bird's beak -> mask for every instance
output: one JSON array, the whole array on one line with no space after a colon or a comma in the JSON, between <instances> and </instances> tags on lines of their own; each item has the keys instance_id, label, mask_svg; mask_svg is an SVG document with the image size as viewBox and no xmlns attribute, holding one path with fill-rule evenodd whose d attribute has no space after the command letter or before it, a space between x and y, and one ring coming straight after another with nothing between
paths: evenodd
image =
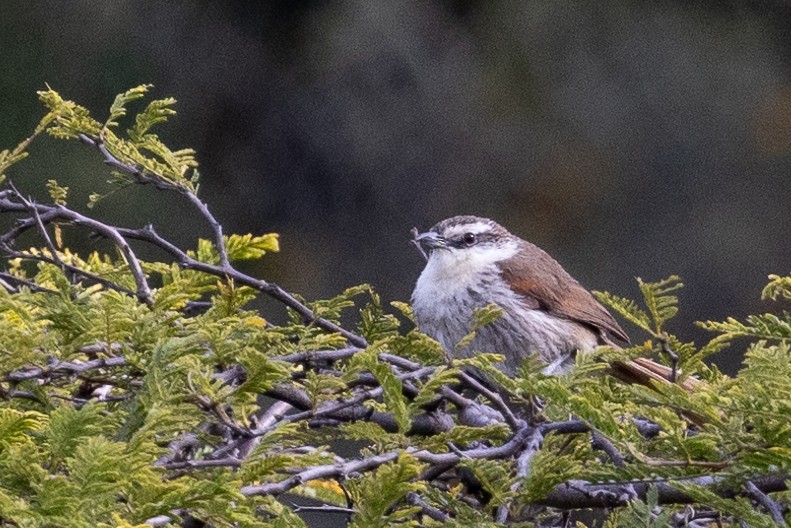
<instances>
[{"instance_id":1,"label":"bird's beak","mask_svg":"<svg viewBox=\"0 0 791 528\"><path fill-rule=\"evenodd\" d=\"M428 261L428 256L425 249L432 250L447 247L447 240L435 232L431 231L420 233L414 227L412 230L413 240L412 240L424 258Z\"/></svg>"},{"instance_id":2,"label":"bird's beak","mask_svg":"<svg viewBox=\"0 0 791 528\"><path fill-rule=\"evenodd\" d=\"M415 242L426 248L430 249L434 249L446 247L446 240L438 234L432 231L427 232L418 234L415 238Z\"/></svg>"}]
</instances>

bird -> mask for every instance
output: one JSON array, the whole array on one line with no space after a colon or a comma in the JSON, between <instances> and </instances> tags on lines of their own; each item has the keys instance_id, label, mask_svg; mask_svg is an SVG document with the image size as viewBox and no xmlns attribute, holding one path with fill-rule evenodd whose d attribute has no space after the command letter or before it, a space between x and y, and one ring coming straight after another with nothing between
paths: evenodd
<instances>
[{"instance_id":1,"label":"bird","mask_svg":"<svg viewBox=\"0 0 791 528\"><path fill-rule=\"evenodd\" d=\"M413 241L426 259L426 265L418 279L411 298L415 322L420 330L440 343L450 358L466 358L480 352L498 353L505 357L499 369L510 377L515 376L521 364L530 356L540 359L545 374L563 374L574 365L576 354L587 352L600 345L618 346L629 343L629 337L602 304L545 251L513 234L492 219L463 215L442 220L425 232L412 229ZM474 329L475 312L493 304L502 311L495 320L477 329L473 340L462 340Z\"/></svg>"}]
</instances>

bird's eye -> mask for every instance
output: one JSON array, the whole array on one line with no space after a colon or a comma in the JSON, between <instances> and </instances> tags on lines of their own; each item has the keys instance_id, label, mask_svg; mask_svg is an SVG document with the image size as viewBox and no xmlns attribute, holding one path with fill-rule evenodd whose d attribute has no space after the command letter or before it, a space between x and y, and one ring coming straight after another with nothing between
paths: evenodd
<instances>
[{"instance_id":1,"label":"bird's eye","mask_svg":"<svg viewBox=\"0 0 791 528\"><path fill-rule=\"evenodd\" d=\"M476 243L477 239L475 234L473 233L467 233L463 235L463 242L468 246L470 246Z\"/></svg>"}]
</instances>

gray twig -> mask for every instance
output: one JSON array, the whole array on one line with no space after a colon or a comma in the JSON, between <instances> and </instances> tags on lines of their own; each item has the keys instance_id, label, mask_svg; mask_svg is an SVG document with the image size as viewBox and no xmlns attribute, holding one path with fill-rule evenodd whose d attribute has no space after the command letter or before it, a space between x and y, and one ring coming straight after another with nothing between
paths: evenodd
<instances>
[{"instance_id":1,"label":"gray twig","mask_svg":"<svg viewBox=\"0 0 791 528\"><path fill-rule=\"evenodd\" d=\"M166 463L159 466L166 469L171 470L196 469L200 468L231 467L236 468L241 466L242 460L235 457L228 457L221 459L212 459L188 460Z\"/></svg>"},{"instance_id":2,"label":"gray twig","mask_svg":"<svg viewBox=\"0 0 791 528\"><path fill-rule=\"evenodd\" d=\"M100 284L109 289L114 290L132 296L136 296L135 292L112 281L61 260L57 260L42 254L36 254L12 250L10 248L3 250L8 258L19 258L25 260L43 262L55 265L75 276L81 276L88 280ZM49 290L39 287L28 281L28 284L36 287L36 291L41 291L49 293L57 293L53 290Z\"/></svg>"},{"instance_id":3,"label":"gray twig","mask_svg":"<svg viewBox=\"0 0 791 528\"><path fill-rule=\"evenodd\" d=\"M625 460L624 458L612 443L604 434L599 431L592 429L591 434L592 440L591 444L594 449L598 449L604 451L616 467L621 468L625 467Z\"/></svg>"},{"instance_id":4,"label":"gray twig","mask_svg":"<svg viewBox=\"0 0 791 528\"><path fill-rule=\"evenodd\" d=\"M504 423L504 418L502 413L493 408L465 397L445 385L438 390L439 395L452 403L458 410L459 422L468 426L481 427L497 423Z\"/></svg>"},{"instance_id":5,"label":"gray twig","mask_svg":"<svg viewBox=\"0 0 791 528\"><path fill-rule=\"evenodd\" d=\"M292 503L292 508L295 513L310 512L315 512L335 514L341 514L350 515L358 512L355 509L325 504L321 506L313 506L297 505Z\"/></svg>"},{"instance_id":6,"label":"gray twig","mask_svg":"<svg viewBox=\"0 0 791 528\"><path fill-rule=\"evenodd\" d=\"M263 495L279 495L307 482L320 479L345 477L350 474L372 470L382 465L396 460L400 454L398 450L340 464L319 465L307 468L281 481L256 485L242 486L241 493L246 496Z\"/></svg>"},{"instance_id":7,"label":"gray twig","mask_svg":"<svg viewBox=\"0 0 791 528\"><path fill-rule=\"evenodd\" d=\"M265 428L259 428L256 432L257 435L264 434L274 427L278 426L282 423L292 422L314 418L328 416L332 416L345 409L359 404L366 400L377 398L383 394L384 388L380 386L375 388L360 392L354 396L340 401L323 405L317 409L312 409L285 416L277 423ZM428 375L434 371L434 367L424 367L422 369L397 376L402 381L406 379L419 378Z\"/></svg>"},{"instance_id":8,"label":"gray twig","mask_svg":"<svg viewBox=\"0 0 791 528\"><path fill-rule=\"evenodd\" d=\"M401 455L402 451L396 450L385 453L342 463L314 466L295 471L293 475L278 482L246 486L241 489L242 493L247 496L258 495L279 495L307 482L318 479L346 477L351 474L372 470L382 465L395 460ZM405 449L406 452L420 461L433 465L446 465L451 466L457 464L464 459L476 459L485 458L489 459L508 458L524 448L532 429L528 427L524 427L514 435L512 439L500 446L475 448L454 453L434 453L427 450Z\"/></svg>"},{"instance_id":9,"label":"gray twig","mask_svg":"<svg viewBox=\"0 0 791 528\"><path fill-rule=\"evenodd\" d=\"M543 432L540 427L530 428L526 427L528 434L525 438L521 454L518 456L516 465L517 469L516 474L517 479L511 487L511 492L516 492L524 481L529 478L530 466L533 457L539 450L543 441ZM511 500L498 508L496 514L496 518L497 522L504 523L508 520L509 511L511 506Z\"/></svg>"},{"instance_id":10,"label":"gray twig","mask_svg":"<svg viewBox=\"0 0 791 528\"><path fill-rule=\"evenodd\" d=\"M720 496L728 498L741 494L739 489L722 485L727 482L726 477L716 476L700 476L667 480L608 483L592 483L584 481L570 481L559 485L543 499L536 502L540 505L563 509L604 508L623 506L635 497L644 500L649 487L654 486L658 493L658 504L684 504L693 503L694 499L672 485L673 482L692 484L709 488ZM767 493L787 490L786 482L789 475L776 475L750 479L760 492Z\"/></svg>"},{"instance_id":11,"label":"gray twig","mask_svg":"<svg viewBox=\"0 0 791 528\"><path fill-rule=\"evenodd\" d=\"M0 272L0 284L10 293L18 293L18 288L8 283L12 282L28 288L33 292L38 292L52 294L58 293L56 291L40 286L33 282L13 275L6 272Z\"/></svg>"},{"instance_id":12,"label":"gray twig","mask_svg":"<svg viewBox=\"0 0 791 528\"><path fill-rule=\"evenodd\" d=\"M61 374L73 375L82 373L90 370L102 368L122 366L126 364L125 358L117 355L116 357L102 358L85 362L76 362L56 361L45 367L34 367L26 368L5 374L4 380L9 381L18 382L30 379L41 378Z\"/></svg>"},{"instance_id":13,"label":"gray twig","mask_svg":"<svg viewBox=\"0 0 791 528\"><path fill-rule=\"evenodd\" d=\"M514 430L518 430L522 425L521 420L517 419L509 407L505 403L498 393L490 390L467 373L462 371L459 376L459 380L470 388L478 392L489 400L493 405L503 416L507 424Z\"/></svg>"},{"instance_id":14,"label":"gray twig","mask_svg":"<svg viewBox=\"0 0 791 528\"><path fill-rule=\"evenodd\" d=\"M46 224L56 220L63 220L88 227L114 240L126 259L138 288L137 297L148 305L152 303L151 294L141 266L125 239L141 240L158 247L175 258L183 268L199 271L222 278L228 278L239 284L251 287L279 301L299 314L305 324L313 324L327 331L340 334L353 345L362 348L367 347L367 341L362 337L345 329L333 322L317 316L303 303L277 285L245 274L233 268L206 263L193 258L179 248L156 233L153 227L149 225L141 229L132 229L113 226L91 219L64 206L52 206L33 204L37 209L41 222ZM37 222L31 217L20 221L0 237L0 247L10 248L13 241L22 233L36 226ZM0 211L17 212L28 212L27 206L9 198L8 193L2 193L0 197ZM84 270L74 270L80 273L85 274Z\"/></svg>"},{"instance_id":15,"label":"gray twig","mask_svg":"<svg viewBox=\"0 0 791 528\"><path fill-rule=\"evenodd\" d=\"M745 484L745 488L750 496L767 510L775 523L779 526L786 527L787 525L784 518L784 508L760 489L751 481L748 480Z\"/></svg>"},{"instance_id":16,"label":"gray twig","mask_svg":"<svg viewBox=\"0 0 791 528\"><path fill-rule=\"evenodd\" d=\"M26 199L9 180L9 185L21 202L27 206L29 210L34 216L38 230L45 242L51 254L51 258L65 271L65 268L58 254L58 252L49 235L43 222L40 217L38 209L30 199Z\"/></svg>"},{"instance_id":17,"label":"gray twig","mask_svg":"<svg viewBox=\"0 0 791 528\"><path fill-rule=\"evenodd\" d=\"M222 227L210 211L207 205L199 199L193 191L182 185L166 182L159 178L148 175L138 167L121 161L118 157L109 152L101 138L91 137L81 133L80 139L85 143L96 147L103 157L106 164L133 175L138 182L142 184L154 183L160 190L174 190L185 196L192 205L197 209L210 225L215 235L215 242L220 258L220 266L224 269L231 269L227 250L222 231Z\"/></svg>"},{"instance_id":18,"label":"gray twig","mask_svg":"<svg viewBox=\"0 0 791 528\"><path fill-rule=\"evenodd\" d=\"M200 200L196 194L184 188L181 193L195 206L208 222L213 230L215 238L215 242L220 258L220 267L225 270L232 270L229 257L222 230L222 226L216 219L210 211L208 207L204 202Z\"/></svg>"},{"instance_id":19,"label":"gray twig","mask_svg":"<svg viewBox=\"0 0 791 528\"><path fill-rule=\"evenodd\" d=\"M423 513L432 519L441 522L445 522L450 520L450 516L447 514L425 502L417 493L413 492L406 493L406 502L411 505L420 507Z\"/></svg>"}]
</instances>

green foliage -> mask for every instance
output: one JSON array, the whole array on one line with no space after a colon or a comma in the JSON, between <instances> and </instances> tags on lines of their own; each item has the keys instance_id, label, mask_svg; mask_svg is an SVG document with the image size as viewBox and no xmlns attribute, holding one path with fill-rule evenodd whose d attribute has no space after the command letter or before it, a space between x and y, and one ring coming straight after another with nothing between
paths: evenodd
<instances>
[{"instance_id":1,"label":"green foliage","mask_svg":"<svg viewBox=\"0 0 791 528\"><path fill-rule=\"evenodd\" d=\"M55 138L72 139L84 136L101 145L121 162L134 169L137 177L143 183L152 182L164 187L170 187L193 193L197 191L197 162L192 149L172 150L159 140L158 136L149 132L153 125L164 122L176 112L170 108L176 101L171 98L152 101L144 110L135 116L135 124L127 133L128 139L120 138L113 130L127 113L127 104L144 97L151 85L141 85L118 96L111 106L108 119L102 124L91 117L87 109L63 98L52 89L39 92L39 98L50 111L52 124L46 125L46 131ZM94 203L100 198L94 195L90 201Z\"/></svg>"},{"instance_id":2,"label":"green foliage","mask_svg":"<svg viewBox=\"0 0 791 528\"><path fill-rule=\"evenodd\" d=\"M5 171L16 163L26 158L28 154L26 150L32 141L45 131L56 118L58 114L52 110L44 116L39 123L32 134L27 138L22 141L13 149L6 149L0 150L0 184L6 180L6 176Z\"/></svg>"},{"instance_id":3,"label":"green foliage","mask_svg":"<svg viewBox=\"0 0 791 528\"><path fill-rule=\"evenodd\" d=\"M453 365L457 367L469 367L485 375L512 393L516 393L518 385L516 381L503 374L498 365L503 361L504 357L498 354L479 353L473 357L453 360Z\"/></svg>"},{"instance_id":4,"label":"green foliage","mask_svg":"<svg viewBox=\"0 0 791 528\"><path fill-rule=\"evenodd\" d=\"M683 288L683 284L678 276L672 276L654 283L647 283L638 278L637 280L647 308L654 323L654 329L656 333L661 332L662 326L665 322L675 316L678 312L677 304L678 298L670 293Z\"/></svg>"},{"instance_id":5,"label":"green foliage","mask_svg":"<svg viewBox=\"0 0 791 528\"><path fill-rule=\"evenodd\" d=\"M423 496L441 511L449 513L450 517L447 521L437 521L429 519L424 519L424 526L433 527L441 527L462 528L472 527L489 528L499 527L503 525L492 521L491 513L488 509L478 508L465 503L462 499L462 487L458 486L450 490L445 491L434 488L428 488L422 491Z\"/></svg>"},{"instance_id":6,"label":"green foliage","mask_svg":"<svg viewBox=\"0 0 791 528\"><path fill-rule=\"evenodd\" d=\"M77 447L91 437L101 437L112 432L117 424L113 423L116 418L103 415L104 411L103 406L94 403L90 403L80 408L64 405L56 408L49 414L49 425L43 436L46 445L51 456L51 464L56 465L62 463L68 458L74 455Z\"/></svg>"},{"instance_id":7,"label":"green foliage","mask_svg":"<svg viewBox=\"0 0 791 528\"><path fill-rule=\"evenodd\" d=\"M48 109L54 123L46 128L47 133L54 137L62 139L75 139L81 134L92 136L98 136L103 129L102 124L91 117L87 109L71 101L64 100L59 94L51 89L38 92L39 98Z\"/></svg>"},{"instance_id":8,"label":"green foliage","mask_svg":"<svg viewBox=\"0 0 791 528\"><path fill-rule=\"evenodd\" d=\"M683 288L683 284L678 276L672 276L657 282L645 282L638 277L637 282L644 299L645 309L639 308L635 301L604 292L593 292L598 299L634 324L652 335L657 336L661 335L663 324L678 313L678 298L670 293Z\"/></svg>"},{"instance_id":9,"label":"green foliage","mask_svg":"<svg viewBox=\"0 0 791 528\"><path fill-rule=\"evenodd\" d=\"M769 299L776 300L781 297L787 300L791 300L791 275L787 276L781 276L773 274L769 276L770 281L760 294L763 299Z\"/></svg>"},{"instance_id":10,"label":"green foliage","mask_svg":"<svg viewBox=\"0 0 791 528\"><path fill-rule=\"evenodd\" d=\"M458 383L458 377L460 372L460 368L454 368L440 367L435 372L433 376L419 387L419 391L413 400L415 405L421 406L427 404L435 399L440 388L445 385L453 385Z\"/></svg>"},{"instance_id":11,"label":"green foliage","mask_svg":"<svg viewBox=\"0 0 791 528\"><path fill-rule=\"evenodd\" d=\"M134 127L128 131L129 138L135 142L143 144L146 140L155 136L148 134L149 129L156 124L167 121L168 117L177 113L169 107L175 104L176 100L172 98L161 99L150 102L143 112L139 113L136 117Z\"/></svg>"},{"instance_id":12,"label":"green foliage","mask_svg":"<svg viewBox=\"0 0 791 528\"><path fill-rule=\"evenodd\" d=\"M737 519L744 522L748 526L758 528L775 528L778 526L771 517L756 510L748 499L741 497L733 499L722 498L710 490L702 487L683 483L678 483L673 487L676 487L695 499L695 501L702 504L706 504L728 516L732 516Z\"/></svg>"},{"instance_id":13,"label":"green foliage","mask_svg":"<svg viewBox=\"0 0 791 528\"><path fill-rule=\"evenodd\" d=\"M109 116L104 125L105 128L118 127L118 119L126 115L126 105L131 102L145 97L148 90L154 86L146 83L130 89L123 93L117 95L110 108Z\"/></svg>"},{"instance_id":14,"label":"green foliage","mask_svg":"<svg viewBox=\"0 0 791 528\"><path fill-rule=\"evenodd\" d=\"M473 323L471 327L471 331L460 340L457 344L457 348L463 348L468 346L475 338L480 329L501 317L503 313L503 309L495 304L491 304L475 310L473 314Z\"/></svg>"},{"instance_id":15,"label":"green foliage","mask_svg":"<svg viewBox=\"0 0 791 528\"><path fill-rule=\"evenodd\" d=\"M743 496L715 494L711 489L683 484L691 477L714 474L737 491L746 480L761 475L791 475L791 318L786 311L702 324L717 335L703 346L681 341L665 329L678 310L678 277L651 283L638 279L643 303L601 292L599 299L645 332L644 342L625 349L602 348L576 357L576 368L561 376L545 376L537 362L527 362L513 380L498 369L502 356L484 353L450 361L439 343L411 327L412 309L404 303L384 304L369 285L353 287L332 298L305 303L306 310L291 309L281 325L254 309L263 290L254 282L203 271L220 263L223 243L230 261L255 260L280 249L277 234L216 236L187 251L202 267L167 261L142 261L143 273L151 286L152 303L139 303L135 278L119 252L80 254L63 246L57 230L54 244L38 243L5 263L5 277L14 286L0 289L0 524L29 527L137 527L164 515L177 527L187 515L211 526L305 526L288 501L244 490L296 480L288 492L350 510L352 526L504 526L495 521L498 510L510 512L506 524L527 527L556 512L535 506L562 483L661 479L686 491L698 504L754 526L771 526L771 518ZM83 140L101 156L110 155L125 176L114 183L152 183L159 189L194 196L198 186L194 152L167 148L150 130L173 115L171 97L153 101L132 117L131 109L152 87L143 84L116 97L104 122L51 89L39 93L48 112L30 138L0 153L0 177L25 156L30 141L46 132L57 138ZM540 401L540 417L533 425L579 420L623 456L619 462L592 445L590 433L566 434L550 431L519 470L515 453L468 457L463 450L497 450L514 440L514 430L503 422L477 427L459 421L460 402L440 402L437 394L458 384L462 372L476 372L498 385L520 419L528 402ZM648 387L622 384L606 373L611 362L650 357L669 363L669 351L677 356L681 382ZM654 487L645 499L613 510L606 526L666 526L677 507L659 504ZM704 362L709 356L744 341L745 361L738 375L730 378ZM452 418L445 427L425 437L411 432L418 418L442 413ZM791 277L772 275L762 297L775 300L791 300ZM299 391L290 415L267 417L271 397L283 397L279 389ZM472 332L460 345L471 344L477 330L496 321L503 310L491 305L475 313ZM336 326L353 319L368 344L355 349ZM52 203L66 208L68 188L52 179L46 184ZM343 470L346 461L385 456L388 462L352 471ZM463 402L494 406L484 396L462 392ZM459 462L438 468L426 461L456 454ZM656 435L642 434L637 422L650 422L660 429ZM787 504L788 495L772 494L772 498ZM390 421L375 422L371 416L388 416ZM125 138L117 131L129 120ZM350 419L328 410L349 411Z\"/></svg>"},{"instance_id":16,"label":"green foliage","mask_svg":"<svg viewBox=\"0 0 791 528\"><path fill-rule=\"evenodd\" d=\"M370 286L366 285L362 285L354 287L348 288L342 293L330 299L312 302L309 305L315 315L337 322L340 320L341 315L344 310L354 307L355 305L354 299L359 296L370 291Z\"/></svg>"},{"instance_id":17,"label":"green foliage","mask_svg":"<svg viewBox=\"0 0 791 528\"><path fill-rule=\"evenodd\" d=\"M362 528L386 527L394 525L416 527L420 524L411 519L416 512L416 507L404 506L403 501L406 493L423 489L424 485L414 480L419 474L421 469L421 464L408 455L404 455L394 462L383 465L373 472L349 483L348 492L354 503L358 505L358 511L355 515L351 526Z\"/></svg>"},{"instance_id":18,"label":"green foliage","mask_svg":"<svg viewBox=\"0 0 791 528\"><path fill-rule=\"evenodd\" d=\"M389 346L391 351L395 354L424 364L433 365L441 365L447 363L447 358L444 350L440 344L435 340L424 334L420 333L417 329L413 329L404 335L400 335L389 338Z\"/></svg>"},{"instance_id":19,"label":"green foliage","mask_svg":"<svg viewBox=\"0 0 791 528\"><path fill-rule=\"evenodd\" d=\"M565 452L561 452L567 440L551 437L545 440L547 449L543 449L536 454L531 461L529 477L522 481L516 497L516 505L528 505L544 497L553 490L556 485L579 478L583 475L584 469L580 461L591 458L590 449L586 443L576 443L565 448Z\"/></svg>"},{"instance_id":20,"label":"green foliage","mask_svg":"<svg viewBox=\"0 0 791 528\"><path fill-rule=\"evenodd\" d=\"M31 431L36 431L40 429L42 420L46 420L46 415L32 411L25 412L7 408L0 410L0 446L7 448L11 446L26 442L28 439L27 433Z\"/></svg>"},{"instance_id":21,"label":"green foliage","mask_svg":"<svg viewBox=\"0 0 791 528\"><path fill-rule=\"evenodd\" d=\"M275 252L279 251L278 234L271 233L260 236L254 236L250 234L242 235L232 235L224 237L230 260L254 260L262 258L268 252Z\"/></svg>"},{"instance_id":22,"label":"green foliage","mask_svg":"<svg viewBox=\"0 0 791 528\"><path fill-rule=\"evenodd\" d=\"M404 433L409 430L411 423L411 417L408 402L406 398L403 394L403 386L401 382L395 375L389 365L379 361L378 356L379 347L370 347L369 349L357 355L357 359L363 361L361 367L371 372L375 377L383 390L383 402L388 410L392 412L400 432Z\"/></svg>"},{"instance_id":23,"label":"green foliage","mask_svg":"<svg viewBox=\"0 0 791 528\"><path fill-rule=\"evenodd\" d=\"M500 506L505 504L510 495L510 489L513 482L510 469L510 463L505 461L480 459L462 461L462 467L470 470L482 487L491 495L490 506L495 507Z\"/></svg>"},{"instance_id":24,"label":"green foliage","mask_svg":"<svg viewBox=\"0 0 791 528\"><path fill-rule=\"evenodd\" d=\"M60 186L56 180L50 179L47 183L47 189L53 202L59 205L65 205L68 193L69 188Z\"/></svg>"},{"instance_id":25,"label":"green foliage","mask_svg":"<svg viewBox=\"0 0 791 528\"><path fill-rule=\"evenodd\" d=\"M236 397L246 394L257 394L264 393L273 387L274 385L290 376L291 370L290 365L272 360L263 355L256 350L249 348L245 348L236 355L236 359L244 369L246 375L244 381L238 388L235 393Z\"/></svg>"},{"instance_id":26,"label":"green foliage","mask_svg":"<svg viewBox=\"0 0 791 528\"><path fill-rule=\"evenodd\" d=\"M791 339L791 316L788 312L784 312L780 315L770 314L760 314L748 316L744 324L734 318L729 318L723 322L716 322L708 321L700 324L703 328L723 334L720 339L729 340L735 337L747 337L772 340L772 339L785 340Z\"/></svg>"},{"instance_id":27,"label":"green foliage","mask_svg":"<svg viewBox=\"0 0 791 528\"><path fill-rule=\"evenodd\" d=\"M673 516L672 510L663 510L659 507L657 487L651 486L647 492L645 501L634 500L630 502L629 507L617 512L608 519L604 528L618 528L626 526L642 527L647 528L664 528L668 526L672 526Z\"/></svg>"},{"instance_id":28,"label":"green foliage","mask_svg":"<svg viewBox=\"0 0 791 528\"><path fill-rule=\"evenodd\" d=\"M372 289L369 285L363 285L370 298L370 302L365 307L360 310L360 321L359 329L361 334L367 339L372 341L393 339L397 337L400 325L398 319L394 316L385 312L381 304L380 297Z\"/></svg>"}]
</instances>

